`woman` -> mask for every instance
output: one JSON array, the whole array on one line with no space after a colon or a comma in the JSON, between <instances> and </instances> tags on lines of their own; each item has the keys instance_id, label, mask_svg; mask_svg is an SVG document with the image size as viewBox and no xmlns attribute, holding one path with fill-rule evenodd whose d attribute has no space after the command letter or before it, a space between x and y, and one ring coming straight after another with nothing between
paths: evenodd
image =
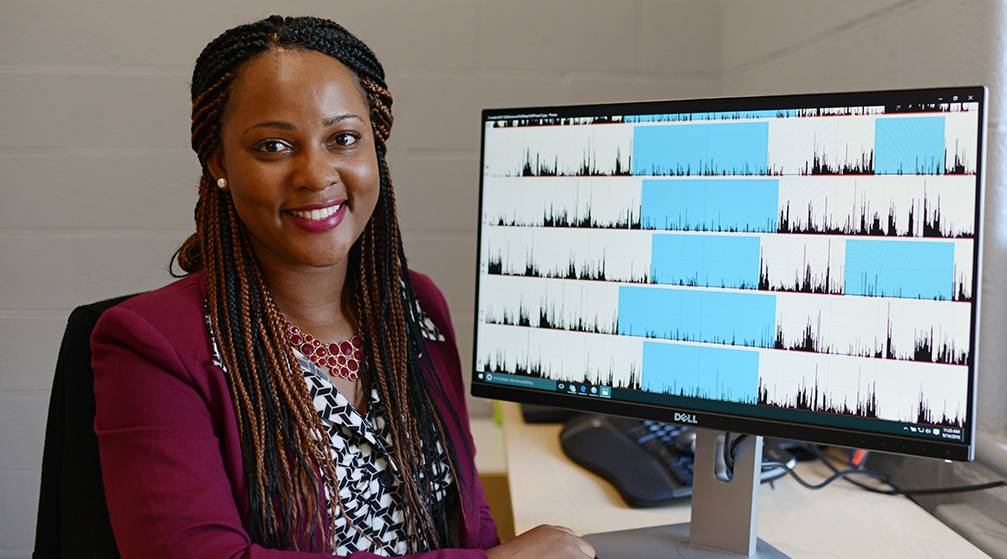
<instances>
[{"instance_id":1,"label":"woman","mask_svg":"<svg viewBox=\"0 0 1007 559\"><path fill-rule=\"evenodd\" d=\"M323 19L273 17L229 30L208 45L197 60L192 83L192 143L203 169L196 212L196 231L175 254L187 277L105 312L92 338L97 410L95 424L113 529L123 557L364 557L412 554L431 557L592 557L593 548L564 528L541 526L500 545L474 467L458 357L444 299L426 276L407 272L384 153L392 121L382 68L370 49L340 26Z\"/></svg>"}]
</instances>

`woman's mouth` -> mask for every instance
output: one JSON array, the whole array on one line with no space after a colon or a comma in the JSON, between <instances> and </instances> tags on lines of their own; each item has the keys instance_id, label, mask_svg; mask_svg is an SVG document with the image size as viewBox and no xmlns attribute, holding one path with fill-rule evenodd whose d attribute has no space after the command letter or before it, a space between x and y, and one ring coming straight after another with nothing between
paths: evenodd
<instances>
[{"instance_id":1,"label":"woman's mouth","mask_svg":"<svg viewBox=\"0 0 1007 559\"><path fill-rule=\"evenodd\" d=\"M313 221L321 221L326 219L336 213L341 208L343 204L341 203L324 208L302 211L288 210L288 213L296 217Z\"/></svg>"},{"instance_id":2,"label":"woman's mouth","mask_svg":"<svg viewBox=\"0 0 1007 559\"><path fill-rule=\"evenodd\" d=\"M313 233L322 233L333 229L339 225L346 212L346 199L336 202L329 202L328 205L305 206L300 209L285 210L285 213L292 224L305 231Z\"/></svg>"}]
</instances>

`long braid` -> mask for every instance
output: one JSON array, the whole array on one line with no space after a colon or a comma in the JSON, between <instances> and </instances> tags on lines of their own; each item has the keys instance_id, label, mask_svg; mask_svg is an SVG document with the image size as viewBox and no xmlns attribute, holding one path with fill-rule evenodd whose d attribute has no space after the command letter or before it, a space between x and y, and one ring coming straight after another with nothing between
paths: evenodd
<instances>
[{"instance_id":1,"label":"long braid","mask_svg":"<svg viewBox=\"0 0 1007 559\"><path fill-rule=\"evenodd\" d=\"M216 188L206 163L220 144L219 135L232 83L243 65L261 53L280 48L316 50L339 60L356 74L369 105L380 174L380 200L360 239L350 251L350 283L355 289L364 346L364 376L378 392L386 408L392 440L392 457L402 477L400 487L409 552L442 547L449 543L448 509L450 499L437 499L434 492L441 453L446 451L460 497L469 494L459 473L459 458L432 396L447 397L435 373L425 347L398 226L393 189L386 160L386 144L392 124L391 101L381 65L369 48L336 23L313 18L274 17L230 30L211 42L199 56L193 76L192 145L204 167L195 213L197 230L174 255L183 271L191 273L203 268L207 286L207 312L229 380L241 442L250 506L249 532L254 541L268 547L306 549L321 539L324 551L331 551L331 536L338 519L324 506L327 493L337 511L344 512L328 436L314 407L291 348L286 342L280 313L266 286L229 194ZM463 515L468 513L466 498L461 498ZM451 409L453 422L460 424L460 417Z\"/></svg>"}]
</instances>

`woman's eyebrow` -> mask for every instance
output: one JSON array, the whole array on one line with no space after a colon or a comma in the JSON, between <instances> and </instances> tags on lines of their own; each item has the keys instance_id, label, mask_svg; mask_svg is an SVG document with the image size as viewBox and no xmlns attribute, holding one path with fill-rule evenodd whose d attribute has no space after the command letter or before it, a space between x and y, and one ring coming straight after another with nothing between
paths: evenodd
<instances>
[{"instance_id":1,"label":"woman's eyebrow","mask_svg":"<svg viewBox=\"0 0 1007 559\"><path fill-rule=\"evenodd\" d=\"M351 119L355 119L364 122L363 118L355 114L345 114L328 118L322 123L327 127L335 124L342 121Z\"/></svg>"},{"instance_id":2,"label":"woman's eyebrow","mask_svg":"<svg viewBox=\"0 0 1007 559\"><path fill-rule=\"evenodd\" d=\"M285 130L296 130L296 126L291 123L283 121L264 121L266 122L261 122L248 127L245 132L258 128L277 128Z\"/></svg>"},{"instance_id":3,"label":"woman's eyebrow","mask_svg":"<svg viewBox=\"0 0 1007 559\"><path fill-rule=\"evenodd\" d=\"M277 128L285 130L296 130L297 128L294 124L284 121L277 121L266 121L255 124L247 128L245 132L258 128ZM364 122L363 118L355 114L345 114L327 118L323 122L323 127L328 127L343 121L353 119Z\"/></svg>"}]
</instances>

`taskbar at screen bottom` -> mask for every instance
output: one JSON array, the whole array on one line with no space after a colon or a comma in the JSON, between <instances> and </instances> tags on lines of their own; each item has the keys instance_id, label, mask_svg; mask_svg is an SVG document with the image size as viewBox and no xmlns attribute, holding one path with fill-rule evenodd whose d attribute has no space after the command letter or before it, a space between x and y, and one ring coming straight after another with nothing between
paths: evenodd
<instances>
[{"instance_id":1,"label":"taskbar at screen bottom","mask_svg":"<svg viewBox=\"0 0 1007 559\"><path fill-rule=\"evenodd\" d=\"M941 458L968 460L968 430L963 426L934 425L757 404L722 401L559 380L494 372L476 372L473 381L473 395L497 398L533 401L583 411L639 416L666 422L689 423L716 428L724 421L712 421L706 426L704 419L729 416L738 419L741 426L751 422L764 422L771 436L858 447L855 438L843 437L844 442L799 437L808 429L823 429L833 432L849 430L872 438L890 436L909 439L923 443L944 444L965 447L966 452L925 452L921 454ZM782 425L799 425L805 427L791 435L774 428ZM519 390L521 395L517 398L495 393L510 388ZM862 445L877 450L899 452L903 449L879 448L875 445Z\"/></svg>"}]
</instances>

